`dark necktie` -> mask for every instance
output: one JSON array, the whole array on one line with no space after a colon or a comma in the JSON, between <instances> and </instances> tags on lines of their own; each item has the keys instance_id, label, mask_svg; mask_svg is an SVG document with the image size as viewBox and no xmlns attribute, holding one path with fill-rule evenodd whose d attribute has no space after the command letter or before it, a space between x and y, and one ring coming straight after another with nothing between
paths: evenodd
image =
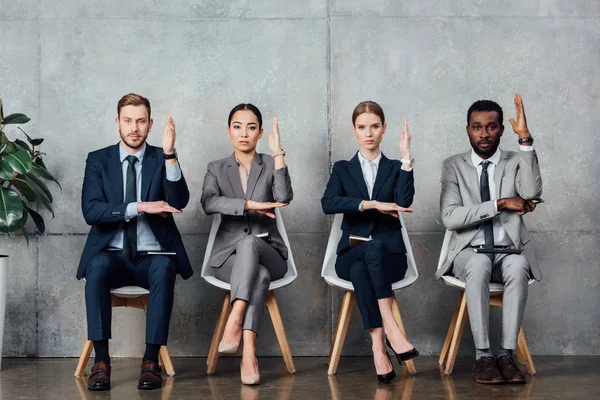
<instances>
[{"instance_id":1,"label":"dark necktie","mask_svg":"<svg viewBox=\"0 0 600 400\"><path fill-rule=\"evenodd\" d=\"M480 180L480 190L481 194L482 202L490 201L490 197L489 178L487 169L490 163L489 161L484 161L481 163L482 169ZM494 242L493 223L492 218L483 222L483 227L485 243L484 247L487 249L491 249L494 248ZM488 254L493 263L494 260L494 254Z\"/></svg>"},{"instance_id":2,"label":"dark necktie","mask_svg":"<svg viewBox=\"0 0 600 400\"><path fill-rule=\"evenodd\" d=\"M137 218L133 218L124 224L123 249L124 255L130 260L134 260L137 252ZM125 203L137 202L136 185L136 170L135 165L138 160L136 156L130 155L125 158L129 162L126 173L126 180Z\"/></svg>"}]
</instances>

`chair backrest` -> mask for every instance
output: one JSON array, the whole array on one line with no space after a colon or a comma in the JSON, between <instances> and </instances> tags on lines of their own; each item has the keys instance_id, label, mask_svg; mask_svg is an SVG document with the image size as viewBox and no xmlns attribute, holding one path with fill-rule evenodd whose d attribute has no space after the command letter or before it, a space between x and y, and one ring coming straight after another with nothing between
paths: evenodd
<instances>
[{"instance_id":1,"label":"chair backrest","mask_svg":"<svg viewBox=\"0 0 600 400\"><path fill-rule=\"evenodd\" d=\"M325 256L322 268L321 275L328 284L349 290L353 290L353 286L351 282L338 277L335 269L335 265L337 256L336 252L339 241L342 235L342 231L341 227L343 219L343 214L336 214L332 225ZM403 220L402 213L399 216L399 222L401 225L402 235L406 250L407 261L408 267L405 275L403 279L393 284L391 289L396 290L408 286L415 282L419 275L409 238L408 233Z\"/></svg>"},{"instance_id":2,"label":"chair backrest","mask_svg":"<svg viewBox=\"0 0 600 400\"><path fill-rule=\"evenodd\" d=\"M209 284L226 290L230 290L230 284L220 280L215 277L213 269L209 263L210 257L215 240L217 232L221 222L221 214L215 214L213 220L204 257L201 273L201 277L205 279ZM283 278L270 282L269 291L277 288L288 285L296 279L298 275L296 266L294 260L292 251L281 214L280 209L275 209L277 229L284 242L288 249L288 257L287 261L288 269L286 274Z\"/></svg>"}]
</instances>

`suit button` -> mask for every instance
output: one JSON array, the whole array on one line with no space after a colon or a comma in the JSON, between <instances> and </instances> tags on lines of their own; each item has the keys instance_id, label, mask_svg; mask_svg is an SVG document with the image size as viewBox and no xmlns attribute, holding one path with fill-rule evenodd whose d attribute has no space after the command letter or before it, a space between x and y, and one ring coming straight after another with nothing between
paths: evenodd
<instances>
[{"instance_id":1,"label":"suit button","mask_svg":"<svg viewBox=\"0 0 600 400\"><path fill-rule=\"evenodd\" d=\"M236 211L235 209L234 214L237 215L238 213L237 209Z\"/></svg>"},{"instance_id":2,"label":"suit button","mask_svg":"<svg viewBox=\"0 0 600 400\"><path fill-rule=\"evenodd\" d=\"M248 232L248 228L244 228L244 232L247 233Z\"/></svg>"}]
</instances>

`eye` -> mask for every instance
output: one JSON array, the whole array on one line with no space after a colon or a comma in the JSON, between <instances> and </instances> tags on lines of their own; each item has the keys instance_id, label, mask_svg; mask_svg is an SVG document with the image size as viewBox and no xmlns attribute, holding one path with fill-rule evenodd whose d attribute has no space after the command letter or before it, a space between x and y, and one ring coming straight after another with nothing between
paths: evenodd
<instances>
[{"instance_id":1,"label":"eye","mask_svg":"<svg viewBox=\"0 0 600 400\"><path fill-rule=\"evenodd\" d=\"M253 131L257 129L256 128L255 126L251 126L250 129L251 130Z\"/></svg>"}]
</instances>

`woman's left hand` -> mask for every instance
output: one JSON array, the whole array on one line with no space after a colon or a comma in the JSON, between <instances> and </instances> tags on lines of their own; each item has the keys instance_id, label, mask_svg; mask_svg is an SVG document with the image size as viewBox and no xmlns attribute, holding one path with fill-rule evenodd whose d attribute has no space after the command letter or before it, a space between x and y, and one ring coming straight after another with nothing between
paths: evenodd
<instances>
[{"instance_id":1,"label":"woman's left hand","mask_svg":"<svg viewBox=\"0 0 600 400\"><path fill-rule=\"evenodd\" d=\"M278 123L278 118L279 117L275 116L273 122L273 128L269 135L269 148L272 153L273 154L277 153L282 152L282 149L280 143L280 133Z\"/></svg>"},{"instance_id":2,"label":"woman's left hand","mask_svg":"<svg viewBox=\"0 0 600 400\"><path fill-rule=\"evenodd\" d=\"M406 118L404 118L404 129L400 135L400 139L399 148L401 153L401 157L404 159L410 160L411 158L410 145L411 137L408 126Z\"/></svg>"}]
</instances>

